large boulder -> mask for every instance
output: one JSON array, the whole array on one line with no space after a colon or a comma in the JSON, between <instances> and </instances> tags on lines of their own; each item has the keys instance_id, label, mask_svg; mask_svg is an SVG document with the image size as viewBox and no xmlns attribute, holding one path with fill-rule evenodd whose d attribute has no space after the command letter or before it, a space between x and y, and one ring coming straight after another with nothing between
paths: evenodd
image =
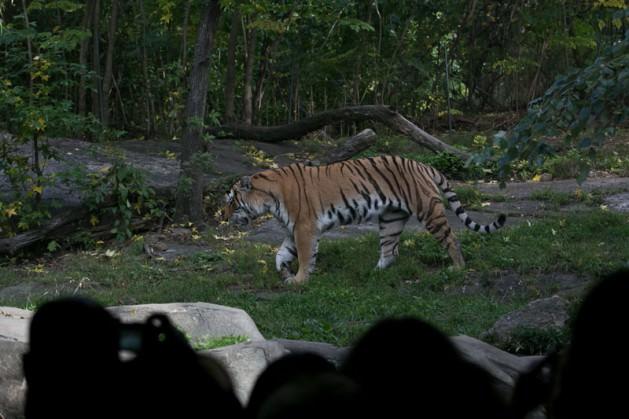
<instances>
[{"instance_id":1,"label":"large boulder","mask_svg":"<svg viewBox=\"0 0 629 419\"><path fill-rule=\"evenodd\" d=\"M0 418L7 419L20 419L24 417L24 411L23 411L25 392L25 382L22 369L22 355L26 349L26 343L10 340L0 339Z\"/></svg>"},{"instance_id":2,"label":"large boulder","mask_svg":"<svg viewBox=\"0 0 629 419\"><path fill-rule=\"evenodd\" d=\"M243 404L247 402L250 394L257 379L261 372L273 361L289 353L281 344L273 341L254 341L200 352L200 354L212 357L217 360L225 367L233 382L236 395Z\"/></svg>"},{"instance_id":3,"label":"large boulder","mask_svg":"<svg viewBox=\"0 0 629 419\"><path fill-rule=\"evenodd\" d=\"M187 335L190 340L196 341L208 338L216 338L228 336L241 336L253 341L264 339L257 327L249 315L241 309L206 303L173 303L169 304L151 304L108 307L111 313L125 322L143 322L153 313L165 313L177 327Z\"/></svg>"}]
</instances>

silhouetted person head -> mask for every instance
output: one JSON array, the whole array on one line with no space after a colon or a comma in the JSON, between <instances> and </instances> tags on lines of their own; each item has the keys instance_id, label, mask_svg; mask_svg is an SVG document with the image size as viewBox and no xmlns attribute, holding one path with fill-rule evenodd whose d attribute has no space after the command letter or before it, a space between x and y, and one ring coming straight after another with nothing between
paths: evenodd
<instances>
[{"instance_id":1,"label":"silhouetted person head","mask_svg":"<svg viewBox=\"0 0 629 419\"><path fill-rule=\"evenodd\" d=\"M554 418L598 417L629 417L629 408L626 402L629 373L629 364L626 346L623 342L629 316L629 269L623 269L606 276L587 294L578 311L573 326L571 343L567 351L564 364L560 372L556 396L551 406L551 413Z\"/></svg>"},{"instance_id":2,"label":"silhouetted person head","mask_svg":"<svg viewBox=\"0 0 629 419\"><path fill-rule=\"evenodd\" d=\"M167 316L160 314L153 314L140 326L141 345L135 350L136 354L134 359L123 363L127 379L125 383L124 412L125 417L134 418L145 417L155 419L189 418L213 418L240 419L243 413L242 407L232 390L231 383L225 381L228 376L222 367L209 356L200 357L189 344L184 335L172 325Z\"/></svg>"},{"instance_id":3,"label":"silhouetted person head","mask_svg":"<svg viewBox=\"0 0 629 419\"><path fill-rule=\"evenodd\" d=\"M326 373L317 373L288 381L279 387L265 398L253 418L262 419L336 419L361 418L366 417L358 386L353 380L336 372L328 372Z\"/></svg>"},{"instance_id":4,"label":"silhouetted person head","mask_svg":"<svg viewBox=\"0 0 629 419\"><path fill-rule=\"evenodd\" d=\"M27 383L25 414L28 419L58 416L68 418L89 417L100 418L108 417L115 412L113 405L117 397L116 390L116 383L119 379L118 338L118 321L99 305L89 300L74 298L67 298L46 303L37 310L31 321L29 337L29 351L24 356L24 370Z\"/></svg>"},{"instance_id":5,"label":"silhouetted person head","mask_svg":"<svg viewBox=\"0 0 629 419\"><path fill-rule=\"evenodd\" d=\"M362 336L351 350L340 370L358 383L364 393L368 411L376 417L474 417L495 418L504 416L504 406L495 391L491 377L479 367L464 360L448 337L427 323L415 318L386 319L376 324Z\"/></svg>"},{"instance_id":6,"label":"silhouetted person head","mask_svg":"<svg viewBox=\"0 0 629 419\"><path fill-rule=\"evenodd\" d=\"M242 414L242 408L225 379L226 373L210 359L200 360L183 335L173 326L165 315L157 314L150 316L145 323L122 324L102 307L92 301L75 298L66 298L44 304L34 315L30 327L29 351L24 356L24 370L27 383L25 414L27 419L58 417L69 418L169 418L220 418L239 419ZM132 359L121 361L121 349L128 351Z\"/></svg>"},{"instance_id":7,"label":"silhouetted person head","mask_svg":"<svg viewBox=\"0 0 629 419\"><path fill-rule=\"evenodd\" d=\"M287 383L293 383L302 379L309 379L314 376L324 373L334 372L336 369L334 365L322 357L312 353L299 353L295 354L288 354L272 362L260 375L257 379L251 394L246 409L248 418L255 418L258 414L260 407L271 394Z\"/></svg>"}]
</instances>

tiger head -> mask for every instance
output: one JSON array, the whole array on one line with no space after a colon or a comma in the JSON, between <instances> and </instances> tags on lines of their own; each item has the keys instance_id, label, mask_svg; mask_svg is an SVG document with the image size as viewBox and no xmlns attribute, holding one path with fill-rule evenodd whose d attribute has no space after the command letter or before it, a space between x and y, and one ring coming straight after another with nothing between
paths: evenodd
<instances>
[{"instance_id":1,"label":"tiger head","mask_svg":"<svg viewBox=\"0 0 629 419\"><path fill-rule=\"evenodd\" d=\"M232 187L225 197L225 206L223 210L223 219L232 223L239 225L246 225L259 216L269 211L269 203L270 195L262 190L255 188L252 184L252 178L249 176L244 176L237 182Z\"/></svg>"}]
</instances>

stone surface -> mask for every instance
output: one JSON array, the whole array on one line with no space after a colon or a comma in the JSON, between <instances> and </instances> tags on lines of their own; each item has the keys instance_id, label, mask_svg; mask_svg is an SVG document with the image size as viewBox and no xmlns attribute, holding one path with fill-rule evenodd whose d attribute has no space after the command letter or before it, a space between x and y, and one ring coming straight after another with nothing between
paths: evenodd
<instances>
[{"instance_id":1,"label":"stone surface","mask_svg":"<svg viewBox=\"0 0 629 419\"><path fill-rule=\"evenodd\" d=\"M28 310L25 310L13 307L0 307L0 340L7 340L17 342L27 342L28 338L28 329L32 312Z\"/></svg>"},{"instance_id":2,"label":"stone surface","mask_svg":"<svg viewBox=\"0 0 629 419\"><path fill-rule=\"evenodd\" d=\"M350 348L340 348L328 343L318 342L312 342L299 340L279 339L274 340L279 343L291 353L314 353L321 356L336 365L340 365L347 354Z\"/></svg>"},{"instance_id":3,"label":"stone surface","mask_svg":"<svg viewBox=\"0 0 629 419\"><path fill-rule=\"evenodd\" d=\"M481 365L488 365L492 371L496 366L500 372L492 375L508 384L512 384L519 374L529 369L537 362L543 358L539 356L532 356L520 357L499 349L489 344L475 338L463 335L451 337L452 341L456 346L468 359Z\"/></svg>"},{"instance_id":4,"label":"stone surface","mask_svg":"<svg viewBox=\"0 0 629 419\"><path fill-rule=\"evenodd\" d=\"M532 329L540 331L559 330L563 328L569 319L568 310L569 306L566 300L556 295L554 296L533 301L527 304L524 308L505 315L498 319L494 325L489 330L483 334L483 337L490 337L493 342L500 344L506 344L511 341L513 334L524 329Z\"/></svg>"},{"instance_id":5,"label":"stone surface","mask_svg":"<svg viewBox=\"0 0 629 419\"><path fill-rule=\"evenodd\" d=\"M202 354L210 355L220 362L227 370L233 380L236 395L240 399L242 403L246 403L256 381L261 372L266 368L268 364L288 353L288 352L280 343L272 341L256 341L199 352Z\"/></svg>"},{"instance_id":6,"label":"stone surface","mask_svg":"<svg viewBox=\"0 0 629 419\"><path fill-rule=\"evenodd\" d=\"M249 315L241 309L206 303L172 303L170 304L152 304L108 307L109 311L124 322L142 322L153 313L159 312L167 314L174 324L192 340L230 336L243 336L253 341L264 339L257 327Z\"/></svg>"},{"instance_id":7,"label":"stone surface","mask_svg":"<svg viewBox=\"0 0 629 419\"><path fill-rule=\"evenodd\" d=\"M25 393L25 381L23 377L22 366L22 355L26 349L26 345L21 342L0 339L0 418L7 419L20 419L24 417L23 409ZM0 333L3 330L0 324Z\"/></svg>"},{"instance_id":8,"label":"stone surface","mask_svg":"<svg viewBox=\"0 0 629 419\"><path fill-rule=\"evenodd\" d=\"M604 201L610 210L613 210L619 212L629 213L629 192L614 195L607 197Z\"/></svg>"}]
</instances>

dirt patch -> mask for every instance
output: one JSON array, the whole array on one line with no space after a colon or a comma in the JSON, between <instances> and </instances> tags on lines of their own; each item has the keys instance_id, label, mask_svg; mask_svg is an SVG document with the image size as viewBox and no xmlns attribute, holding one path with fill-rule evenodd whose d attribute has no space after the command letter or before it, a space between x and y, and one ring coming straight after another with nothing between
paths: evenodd
<instances>
[{"instance_id":1,"label":"dirt patch","mask_svg":"<svg viewBox=\"0 0 629 419\"><path fill-rule=\"evenodd\" d=\"M532 275L522 275L513 271L501 271L491 274L480 274L470 271L462 285L449 289L450 292L465 294L489 293L504 301L520 298L533 299L547 297L556 294L568 299L573 299L582 295L587 289L592 280L591 277L568 273L555 272Z\"/></svg>"}]
</instances>

